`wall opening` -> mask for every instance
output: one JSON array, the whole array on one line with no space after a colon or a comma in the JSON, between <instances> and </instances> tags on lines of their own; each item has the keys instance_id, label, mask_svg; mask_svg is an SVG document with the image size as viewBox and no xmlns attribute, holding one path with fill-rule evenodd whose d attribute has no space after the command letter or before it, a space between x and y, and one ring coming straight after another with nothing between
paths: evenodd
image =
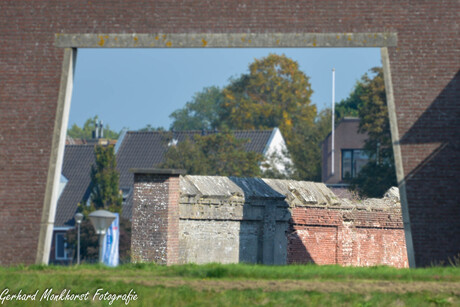
<instances>
[{"instance_id":1,"label":"wall opening","mask_svg":"<svg viewBox=\"0 0 460 307\"><path fill-rule=\"evenodd\" d=\"M160 35L135 34L131 35L56 35L56 46L66 48L63 66L63 75L61 83L60 100L55 128L55 133L53 141L53 152L52 159L56 162L51 164L47 186L47 192L50 196L45 199L45 208L42 220L42 225L45 220L48 226L40 236L43 241L50 243L48 239L51 235L49 226L54 220L54 213L56 209L57 197L56 187L59 182L56 176L61 173L64 145L70 105L70 96L72 92L73 71L75 63L76 48L89 48L93 47L114 48L144 48L148 47L153 48L189 47L194 48L221 47L236 47L241 48L262 47L277 48L268 50L268 52L283 53L283 49L277 49L283 47L380 47L382 55L386 83L390 82L390 87L386 89L387 95L392 93L387 47L396 46L396 35L389 33L377 33L351 34L342 33L338 34L300 34L284 35L231 34L227 35L217 34L193 35L188 34ZM41 256L37 256L37 262L45 262L47 256L46 245L41 244L39 250ZM331 100L318 98L321 101L311 101L323 104L323 108L329 104ZM405 219L406 237L406 242L409 229L408 216L407 214ZM392 132L397 131L395 114L393 114ZM99 116L116 129L121 128L112 125L115 121ZM285 52L288 57L290 52L309 49L289 49ZM393 100L393 108L389 106L390 121L395 108ZM247 51L252 49L226 49L237 52L241 50ZM328 76L332 67L322 72ZM403 213L407 202L405 204L402 190ZM393 136L393 144L397 143L398 137ZM402 174L402 165L399 161L399 173ZM182 51L184 49L172 49L173 52ZM328 52L334 49L326 49L322 52ZM312 76L313 91L315 81ZM145 124L156 124L149 121ZM411 258L408 243L409 259ZM308 67L305 74L309 75ZM398 175L398 181L403 178ZM255 49L258 53L262 49ZM201 89L196 87L195 92ZM360 77L358 75L353 82ZM160 124L164 127L168 124ZM143 127L132 127L138 129ZM395 162L398 168L398 161ZM325 79L330 80L329 76ZM336 101L341 99L337 97Z\"/></svg>"}]
</instances>

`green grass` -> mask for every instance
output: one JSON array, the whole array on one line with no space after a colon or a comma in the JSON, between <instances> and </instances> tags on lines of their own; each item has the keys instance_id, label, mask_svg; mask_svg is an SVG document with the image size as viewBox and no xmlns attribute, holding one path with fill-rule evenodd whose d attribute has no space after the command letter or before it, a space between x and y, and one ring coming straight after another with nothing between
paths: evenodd
<instances>
[{"instance_id":1,"label":"green grass","mask_svg":"<svg viewBox=\"0 0 460 307\"><path fill-rule=\"evenodd\" d=\"M31 272L35 271L72 272L86 270L97 270L103 272L122 272L127 275L138 274L146 274L150 276L162 276L167 277L177 276L187 278L220 278L269 279L284 279L307 280L311 279L330 280L342 280L357 279L380 280L419 281L460 281L460 268L452 267L434 267L419 269L399 269L385 266L363 267L344 267L336 265L327 265L323 266L313 265L300 265L272 266L241 264L228 264L224 265L215 263L200 265L193 264L170 266L163 266L152 264L136 263L138 264L128 264L113 268L97 265L66 266L46 266L34 265L27 267L21 266L0 268L0 273L13 272Z\"/></svg>"},{"instance_id":2,"label":"green grass","mask_svg":"<svg viewBox=\"0 0 460 307\"><path fill-rule=\"evenodd\" d=\"M199 265L159 266L151 264L128 264L114 269L97 265L87 265L66 267L54 266L21 266L0 268L0 292L9 289L10 293L33 293L39 289L37 300L27 302L5 301L5 306L21 305L26 306L109 306L109 301L92 300L94 293L100 288L115 294L128 293L132 288L138 296L138 300L130 302L128 306L323 306L460 306L460 299L458 293L444 290L444 285L460 289L460 269L452 267L435 267L423 269L397 269L386 267L357 268L353 267L304 265L281 266L271 266L236 264L226 265L215 264ZM52 293L59 293L65 289L70 289L73 294L90 292L89 299L82 302L64 301L51 302L39 301L39 297L47 289L52 289ZM346 290L349 285L357 282L363 286L385 283L390 284L390 288L377 291L350 291ZM399 292L399 287L406 284L429 285L422 291ZM301 283L323 285L321 290L310 290L297 287L282 287L289 284L294 285ZM126 306L123 301L116 301L110 306ZM338 290L330 291L328 285L339 285ZM277 285L270 287L266 286L273 282ZM345 290L340 290L343 284Z\"/></svg>"}]
</instances>

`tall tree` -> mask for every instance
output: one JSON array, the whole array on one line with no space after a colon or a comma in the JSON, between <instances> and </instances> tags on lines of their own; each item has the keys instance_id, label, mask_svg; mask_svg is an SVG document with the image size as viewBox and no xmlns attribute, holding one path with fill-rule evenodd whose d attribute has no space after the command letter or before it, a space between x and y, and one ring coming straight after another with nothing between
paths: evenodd
<instances>
[{"instance_id":1,"label":"tall tree","mask_svg":"<svg viewBox=\"0 0 460 307\"><path fill-rule=\"evenodd\" d=\"M221 132L203 136L196 135L193 139L189 139L170 147L165 156L165 162L159 167L186 169L188 174L201 175L217 175L226 176L255 177L260 175L260 164L264 158L261 155L254 152L249 152L244 149L245 140L237 140L234 135L230 133Z\"/></svg>"},{"instance_id":2,"label":"tall tree","mask_svg":"<svg viewBox=\"0 0 460 307\"><path fill-rule=\"evenodd\" d=\"M362 80L356 82L353 90L347 98L343 100L335 106L335 124L339 123L345 116L355 117L359 117L359 110L362 104L361 96L363 95L364 89L364 85Z\"/></svg>"},{"instance_id":3,"label":"tall tree","mask_svg":"<svg viewBox=\"0 0 460 307\"><path fill-rule=\"evenodd\" d=\"M119 175L116 169L116 159L114 151L114 147L110 145L106 147L102 146L95 146L95 165L92 166L91 175L91 193L89 201L89 205L83 200L79 205L79 211L84 214L84 219L81 225L81 256L83 261L91 261L98 258L98 240L88 216L93 211L102 209L121 214L122 208L122 198L119 188ZM130 242L130 235L131 229L130 222L120 216L120 241L119 250L121 259L125 259L129 258ZM67 241L72 245L76 244L77 237L76 230L73 229L67 232Z\"/></svg>"},{"instance_id":4,"label":"tall tree","mask_svg":"<svg viewBox=\"0 0 460 307\"><path fill-rule=\"evenodd\" d=\"M84 123L83 127L80 127L74 123L71 127L67 132L67 135L73 138L77 138L84 139L88 140L93 138L93 131L95 131L96 122L100 121L97 115L92 118L88 118ZM119 133L116 132L110 129L110 127L108 124L104 124L103 133L104 131L104 138L111 139L118 139Z\"/></svg>"},{"instance_id":5,"label":"tall tree","mask_svg":"<svg viewBox=\"0 0 460 307\"><path fill-rule=\"evenodd\" d=\"M370 161L364 166L356 178L352 180L352 185L361 195L371 197L380 197L392 186L397 185L395 170L393 151L391 139L389 119L386 98L383 73L382 68L372 68L371 72L376 75L371 79L367 73L363 76L359 90L359 115L360 119L359 132L364 133L368 133L368 138L365 142L365 149L370 157Z\"/></svg>"},{"instance_id":6,"label":"tall tree","mask_svg":"<svg viewBox=\"0 0 460 307\"><path fill-rule=\"evenodd\" d=\"M312 145L308 138L313 134L315 124L316 106L311 104L310 96L313 92L308 77L300 70L297 62L283 55L271 54L264 58L255 60L249 67L249 73L232 80L230 84L223 90L224 98L220 110L221 125L230 129L263 129L279 127L286 141L287 147L294 164L294 178L313 180L317 178L317 170L310 170L313 163L319 164L319 154L309 150L314 146L318 146L315 138Z\"/></svg>"},{"instance_id":7,"label":"tall tree","mask_svg":"<svg viewBox=\"0 0 460 307\"><path fill-rule=\"evenodd\" d=\"M240 77L231 81L230 85L223 90L224 98L221 109L220 118L223 125L231 129L262 129L279 127L289 146L297 128L301 126L313 126L314 119L316 114L316 107L309 102L312 92L308 77L300 70L297 62L283 55L271 54L264 58L255 60L249 67L249 74L244 74Z\"/></svg>"},{"instance_id":8,"label":"tall tree","mask_svg":"<svg viewBox=\"0 0 460 307\"><path fill-rule=\"evenodd\" d=\"M116 158L114 148L113 146L95 146L95 155L96 163L92 166L91 175L91 182L92 186L91 197L91 203L95 210L102 209L111 211L121 213L122 197L119 188L119 175L116 169Z\"/></svg>"},{"instance_id":9,"label":"tall tree","mask_svg":"<svg viewBox=\"0 0 460 307\"><path fill-rule=\"evenodd\" d=\"M315 119L314 125L311 127L307 127L298 131L294 138L294 140L290 147L290 153L294 160L295 170L293 178L295 179L302 180L321 181L321 143L331 131L331 109L326 109L320 112L319 112Z\"/></svg>"},{"instance_id":10,"label":"tall tree","mask_svg":"<svg viewBox=\"0 0 460 307\"><path fill-rule=\"evenodd\" d=\"M218 110L223 99L223 95L221 91L218 87L212 86L203 89L202 91L195 94L192 101L186 103L184 108L174 111L170 116L173 121L170 128L177 131L184 130L210 130L218 127L220 123L219 119Z\"/></svg>"}]
</instances>

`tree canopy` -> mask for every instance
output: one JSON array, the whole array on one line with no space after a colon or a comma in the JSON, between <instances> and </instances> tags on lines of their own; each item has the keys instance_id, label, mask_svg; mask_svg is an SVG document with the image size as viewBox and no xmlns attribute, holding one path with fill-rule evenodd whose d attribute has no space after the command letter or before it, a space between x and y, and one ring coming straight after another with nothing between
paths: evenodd
<instances>
[{"instance_id":1,"label":"tree canopy","mask_svg":"<svg viewBox=\"0 0 460 307\"><path fill-rule=\"evenodd\" d=\"M184 130L211 130L220 127L220 120L218 112L223 99L223 95L221 91L218 87L212 86L204 88L201 92L196 93L191 101L186 103L184 108L174 111L170 116L173 121L170 128L177 131Z\"/></svg>"},{"instance_id":2,"label":"tree canopy","mask_svg":"<svg viewBox=\"0 0 460 307\"><path fill-rule=\"evenodd\" d=\"M97 115L92 118L88 118L84 123L83 127L79 127L75 122L67 132L67 135L73 138L79 139L84 139L88 140L93 138L93 131L95 131L95 126L99 119ZM110 127L108 124L104 124L103 133L104 131L104 138L111 139L118 139L119 133L116 132L110 129Z\"/></svg>"},{"instance_id":3,"label":"tree canopy","mask_svg":"<svg viewBox=\"0 0 460 307\"><path fill-rule=\"evenodd\" d=\"M170 168L185 169L188 174L199 175L215 175L226 176L255 177L260 175L260 164L263 159L261 155L254 152L249 152L244 149L245 140L237 140L233 134L224 132L220 132L203 136L197 135L192 139L188 139L173 146L170 146L165 156L165 162L159 166L163 168Z\"/></svg>"},{"instance_id":4,"label":"tree canopy","mask_svg":"<svg viewBox=\"0 0 460 307\"><path fill-rule=\"evenodd\" d=\"M357 97L358 114L360 119L359 132L368 133L368 137L365 143L365 149L370 157L370 161L363 167L357 177L352 180L352 187L358 191L360 195L370 197L382 197L385 192L392 186L397 186L392 144L391 139L389 119L387 107L383 71L381 68L372 68L371 71L375 76L371 78L366 73L362 78L355 90L350 97Z\"/></svg>"},{"instance_id":5,"label":"tree canopy","mask_svg":"<svg viewBox=\"0 0 460 307\"><path fill-rule=\"evenodd\" d=\"M116 159L114 147L110 145L111 146L95 146L95 155L96 163L92 166L91 175L91 205L96 210L102 209L111 211L121 213L122 197L119 188L119 174L116 168Z\"/></svg>"},{"instance_id":6,"label":"tree canopy","mask_svg":"<svg viewBox=\"0 0 460 307\"><path fill-rule=\"evenodd\" d=\"M294 165L289 166L289 173L296 179L320 180L320 153L319 144L326 135L316 125L322 125L324 120L322 114L316 119L316 106L310 103L312 91L308 76L300 70L297 62L283 55L270 54L266 57L254 60L249 67L249 72L230 80L229 84L221 90L215 87L207 88L195 95L194 100L190 102L182 109L175 111L171 116L174 120L171 127L177 130L190 129L212 129L216 128L220 130L231 129L270 129L276 127L280 129L285 139L289 153ZM266 171L266 175L281 176Z\"/></svg>"},{"instance_id":7,"label":"tree canopy","mask_svg":"<svg viewBox=\"0 0 460 307\"><path fill-rule=\"evenodd\" d=\"M137 130L140 132L149 132L158 131L162 132L160 131L164 131L166 130L162 127L153 127L152 125L148 124L143 128Z\"/></svg>"},{"instance_id":8,"label":"tree canopy","mask_svg":"<svg viewBox=\"0 0 460 307\"><path fill-rule=\"evenodd\" d=\"M301 126L313 126L314 119L316 114L316 107L311 104L310 97L313 92L307 76L300 70L297 62L283 55L271 54L264 58L255 60L249 67L249 73L231 81L229 85L223 90L224 99L220 109L221 124L231 129L262 129L279 127L289 145L296 130Z\"/></svg>"},{"instance_id":9,"label":"tree canopy","mask_svg":"<svg viewBox=\"0 0 460 307\"><path fill-rule=\"evenodd\" d=\"M303 129L298 130L289 148L295 167L294 179L301 180L321 181L321 143L331 131L331 109L325 109L317 114L313 126L302 127Z\"/></svg>"}]
</instances>

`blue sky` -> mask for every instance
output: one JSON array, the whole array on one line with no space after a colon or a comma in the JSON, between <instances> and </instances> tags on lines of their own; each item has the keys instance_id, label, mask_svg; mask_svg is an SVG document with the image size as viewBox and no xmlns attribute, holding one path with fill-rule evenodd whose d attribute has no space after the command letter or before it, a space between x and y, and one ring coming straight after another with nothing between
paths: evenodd
<instances>
[{"instance_id":1,"label":"blue sky","mask_svg":"<svg viewBox=\"0 0 460 307\"><path fill-rule=\"evenodd\" d=\"M75 123L81 127L87 118L97 115L114 130L119 131L124 127L134 130L145 127L148 123L153 126L169 128L171 121L169 115L175 110L183 107L187 101L191 101L194 94L209 86L223 87L228 84L230 78L248 72L248 66L256 58L262 58L271 53L284 54L298 62L301 70L309 77L314 92L311 101L320 109L331 106L332 68L336 69L336 102L346 98L362 75L374 66L381 66L380 48L280 48L276 49L254 48L251 49L79 49L78 53L69 122L69 126Z\"/></svg>"}]
</instances>

